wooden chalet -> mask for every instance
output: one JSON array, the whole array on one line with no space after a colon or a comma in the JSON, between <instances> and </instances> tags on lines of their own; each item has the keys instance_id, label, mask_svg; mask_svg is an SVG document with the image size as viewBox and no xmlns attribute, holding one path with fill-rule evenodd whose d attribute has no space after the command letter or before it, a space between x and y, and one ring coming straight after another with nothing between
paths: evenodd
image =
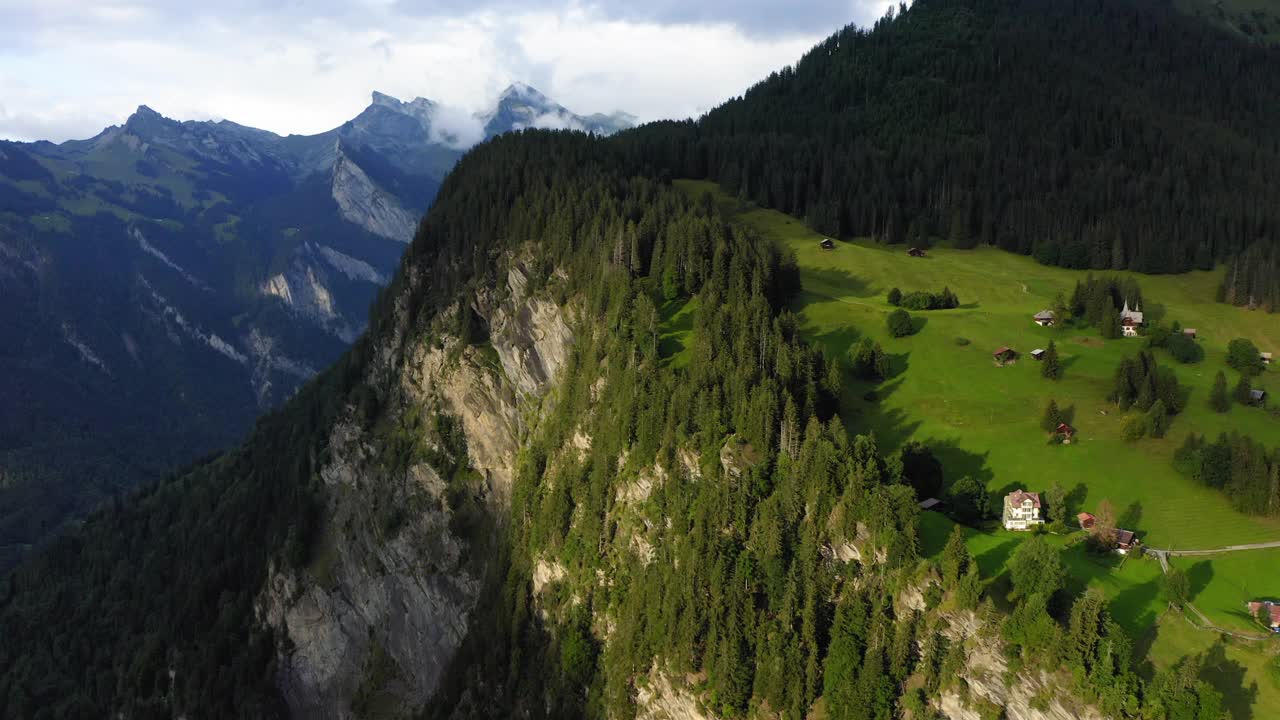
<instances>
[{"instance_id":1,"label":"wooden chalet","mask_svg":"<svg viewBox=\"0 0 1280 720\"><path fill-rule=\"evenodd\" d=\"M1095 516L1086 512L1082 512L1077 515L1078 522L1081 528L1087 530L1094 527L1096 520Z\"/></svg>"},{"instance_id":2,"label":"wooden chalet","mask_svg":"<svg viewBox=\"0 0 1280 720\"><path fill-rule=\"evenodd\" d=\"M1121 554L1126 554L1142 543L1134 531L1117 528L1115 531L1116 551Z\"/></svg>"},{"instance_id":3,"label":"wooden chalet","mask_svg":"<svg viewBox=\"0 0 1280 720\"><path fill-rule=\"evenodd\" d=\"M917 247L912 247L907 250L907 254L912 257L926 257L927 255L924 249Z\"/></svg>"},{"instance_id":4,"label":"wooden chalet","mask_svg":"<svg viewBox=\"0 0 1280 720\"><path fill-rule=\"evenodd\" d=\"M820 243L820 247L825 250L832 250L836 247L834 241L830 238L824 238Z\"/></svg>"},{"instance_id":5,"label":"wooden chalet","mask_svg":"<svg viewBox=\"0 0 1280 720\"><path fill-rule=\"evenodd\" d=\"M1076 431L1073 427L1065 423L1061 423L1054 429L1054 435L1062 439L1063 443L1070 443L1073 438Z\"/></svg>"},{"instance_id":6,"label":"wooden chalet","mask_svg":"<svg viewBox=\"0 0 1280 720\"><path fill-rule=\"evenodd\" d=\"M1270 365L1272 361L1273 355L1271 352L1260 352L1260 358L1265 365Z\"/></svg>"},{"instance_id":7,"label":"wooden chalet","mask_svg":"<svg viewBox=\"0 0 1280 720\"><path fill-rule=\"evenodd\" d=\"M1185 328L1182 330L1182 334L1192 339L1197 339L1197 330L1194 328Z\"/></svg>"},{"instance_id":8,"label":"wooden chalet","mask_svg":"<svg viewBox=\"0 0 1280 720\"><path fill-rule=\"evenodd\" d=\"M1250 399L1251 403L1259 405L1263 404L1267 394L1265 389L1254 389L1250 391Z\"/></svg>"},{"instance_id":9,"label":"wooden chalet","mask_svg":"<svg viewBox=\"0 0 1280 720\"><path fill-rule=\"evenodd\" d=\"M1008 347L1002 347L993 352L993 357L995 361L1001 364L1015 360L1018 355L1016 351Z\"/></svg>"},{"instance_id":10,"label":"wooden chalet","mask_svg":"<svg viewBox=\"0 0 1280 720\"><path fill-rule=\"evenodd\" d=\"M1049 310L1043 310L1033 315L1033 321L1038 325L1044 327L1053 326L1055 321L1053 312Z\"/></svg>"},{"instance_id":11,"label":"wooden chalet","mask_svg":"<svg viewBox=\"0 0 1280 720\"><path fill-rule=\"evenodd\" d=\"M1033 359L1038 361L1042 360L1046 350L1039 348L1036 349L1032 350L1030 354Z\"/></svg>"}]
</instances>

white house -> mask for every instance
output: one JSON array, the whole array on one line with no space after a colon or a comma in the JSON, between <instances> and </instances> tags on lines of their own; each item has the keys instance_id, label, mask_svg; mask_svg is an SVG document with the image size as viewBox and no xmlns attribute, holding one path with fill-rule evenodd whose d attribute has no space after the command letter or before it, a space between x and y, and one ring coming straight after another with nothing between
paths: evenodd
<instances>
[{"instance_id":1,"label":"white house","mask_svg":"<svg viewBox=\"0 0 1280 720\"><path fill-rule=\"evenodd\" d=\"M1126 318L1121 319L1121 329L1123 337L1137 337L1138 323L1131 318Z\"/></svg>"},{"instance_id":2,"label":"white house","mask_svg":"<svg viewBox=\"0 0 1280 720\"><path fill-rule=\"evenodd\" d=\"M1054 325L1054 315L1052 311L1048 310L1042 310L1034 315L1033 319L1036 324L1043 327L1046 327Z\"/></svg>"},{"instance_id":3,"label":"white house","mask_svg":"<svg viewBox=\"0 0 1280 720\"><path fill-rule=\"evenodd\" d=\"M1004 527L1009 530L1029 530L1032 526L1044 524L1044 520L1041 511L1041 500L1038 493L1029 492L1019 489L1007 495L1004 500L1003 517Z\"/></svg>"}]
</instances>

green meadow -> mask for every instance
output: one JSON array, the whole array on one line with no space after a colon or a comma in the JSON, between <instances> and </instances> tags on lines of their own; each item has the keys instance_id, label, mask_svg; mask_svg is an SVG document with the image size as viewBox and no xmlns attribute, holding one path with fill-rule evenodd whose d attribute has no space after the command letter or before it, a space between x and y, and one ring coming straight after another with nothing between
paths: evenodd
<instances>
[{"instance_id":1,"label":"green meadow","mask_svg":"<svg viewBox=\"0 0 1280 720\"><path fill-rule=\"evenodd\" d=\"M1133 274L1143 290L1148 318L1195 328L1206 358L1200 363L1183 366L1161 349L1156 354L1190 392L1187 409L1176 417L1166 438L1124 442L1119 433L1125 415L1106 400L1117 364L1143 347L1142 338L1104 340L1095 328L1040 328L1030 316L1050 306L1057 292L1067 296L1087 273L1040 265L1031 259L992 248L965 250L935 247L923 258L908 257L903 246L882 246L868 240L838 241L833 251L820 248L821 237L798 220L777 212L743 205L707 182L677 181L690 196L711 191L734 221L795 251L804 289L794 308L809 338L842 357L864 336L879 342L892 359L891 378L876 384L847 379L841 413L845 426L856 432L874 432L886 452L912 438L926 442L942 460L949 484L968 474L985 482L994 499L1017 487L1042 492L1057 481L1067 490L1071 513L1093 510L1105 498L1115 507L1120 525L1138 531L1146 545L1179 550L1280 540L1280 521L1237 513L1221 493L1200 486L1172 469L1172 455L1189 431L1211 436L1233 431L1248 434L1272 447L1280 446L1280 419L1260 409L1235 405L1224 415L1209 410L1206 400L1216 372L1222 368L1233 386L1239 375L1225 366L1227 342L1248 337L1263 350L1280 351L1280 317L1214 302L1222 271L1156 276ZM1147 674L1192 653L1208 653L1203 675L1226 693L1234 718L1262 717L1256 712L1280 706L1274 642L1243 642L1193 627L1161 598L1161 570L1154 558L1097 557L1086 552L1079 532L1045 538L1060 549L1071 576L1069 591L1097 588L1109 598L1112 614L1137 642ZM1280 598L1279 549L1171 559L1190 574L1194 604L1221 627L1258 631L1245 614L1243 603L1254 597ZM1030 534L963 528L991 597L1001 604L1008 595L1007 561ZM890 338L884 319L892 309L885 297L892 287L936 292L947 286L959 296L960 308L911 312L920 330L910 338ZM662 307L664 356L679 363L695 303ZM1074 410L1075 443L1051 445L1038 423L1049 398ZM954 523L941 513L921 513L921 551L926 558L939 556ZM1044 379L1029 352L1052 341L1056 341L1066 374L1057 382ZM1253 383L1280 394L1280 368L1271 368ZM1001 368L991 354L1003 345L1016 349L1022 357Z\"/></svg>"},{"instance_id":2,"label":"green meadow","mask_svg":"<svg viewBox=\"0 0 1280 720\"><path fill-rule=\"evenodd\" d=\"M1280 601L1280 547L1224 553L1210 556L1171 557L1170 564L1184 570L1191 581L1192 603L1215 623L1221 627L1259 633L1264 631L1248 614L1245 603L1254 599L1267 599Z\"/></svg>"},{"instance_id":3,"label":"green meadow","mask_svg":"<svg viewBox=\"0 0 1280 720\"><path fill-rule=\"evenodd\" d=\"M1167 438L1127 443L1119 435L1124 416L1106 398L1117 363L1142 348L1142 339L1103 340L1096 329L1040 328L1030 317L1050 305L1056 293L1068 294L1087 273L1040 265L1031 259L992 248L965 250L932 248L926 258L909 257L902 246L881 246L869 241L837 242L834 251L819 248L820 237L794 218L767 209L741 208L709 183L681 182L688 193L715 192L740 223L793 249L800 265L804 291L795 308L807 333L831 353L844 356L864 335L878 341L892 358L892 377L876 385L849 380L841 410L847 428L874 432L885 450L892 450L910 437L930 444L944 463L950 483L968 474L984 482L995 497L1018 487L1041 492L1057 481L1068 491L1072 511L1092 511L1103 498L1112 501L1122 526L1139 531L1145 543L1160 547L1203 548L1280 539L1280 522L1237 513L1220 493L1194 483L1173 470L1170 457L1189 431L1215 436L1224 431L1241 431L1272 445L1280 443L1280 420L1261 409L1236 405L1222 416L1207 408L1207 396L1217 370L1225 368L1226 344L1235 337L1250 337L1261 349L1280 348L1280 317L1213 302L1220 274L1203 272L1174 276L1138 276L1150 315L1196 328L1207 357L1199 364L1181 365L1159 350L1160 361L1174 369L1191 394L1186 412L1176 417ZM885 325L888 289L940 291L945 285L960 297L959 309L912 312L920 331L909 338L891 339ZM1077 438L1070 446L1051 445L1038 423L1049 398L1074 409ZM1066 377L1056 382L1043 379L1029 351L1046 346L1056 340ZM1019 361L999 367L991 353L1003 345L1023 353ZM1254 383L1280 392L1275 368ZM1230 384L1238 378L1228 369Z\"/></svg>"}]
</instances>

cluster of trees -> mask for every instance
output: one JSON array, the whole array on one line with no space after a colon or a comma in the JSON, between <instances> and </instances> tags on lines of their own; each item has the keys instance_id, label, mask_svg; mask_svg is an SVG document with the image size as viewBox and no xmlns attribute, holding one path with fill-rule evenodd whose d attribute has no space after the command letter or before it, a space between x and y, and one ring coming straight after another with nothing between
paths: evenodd
<instances>
[{"instance_id":1,"label":"cluster of trees","mask_svg":"<svg viewBox=\"0 0 1280 720\"><path fill-rule=\"evenodd\" d=\"M911 310L926 310L951 309L959 307L958 297L946 286L939 294L925 291L914 291L904 294L899 288L895 287L887 293L887 302L891 305Z\"/></svg>"},{"instance_id":2,"label":"cluster of trees","mask_svg":"<svg viewBox=\"0 0 1280 720\"><path fill-rule=\"evenodd\" d=\"M1239 42L1157 3L1091 3L1086 7L1043 0L928 0L866 30L850 26L809 51L794 67L785 68L697 121L647 128L631 150L632 161L683 176L713 179L743 198L800 217L827 236L874 236L886 242L925 246L937 238L961 247L990 244L1063 267L1169 272L1211 268L1256 242L1265 249L1271 270L1257 272L1257 283L1275 284L1275 241L1280 235L1280 132L1273 119L1280 110L1280 86L1269 50Z\"/></svg>"},{"instance_id":3,"label":"cluster of trees","mask_svg":"<svg viewBox=\"0 0 1280 720\"><path fill-rule=\"evenodd\" d=\"M1271 242L1260 240L1251 244L1236 255L1230 262L1218 293L1218 300L1235 305L1272 312L1280 311L1280 245L1275 242L1273 233Z\"/></svg>"},{"instance_id":4,"label":"cluster of trees","mask_svg":"<svg viewBox=\"0 0 1280 720\"><path fill-rule=\"evenodd\" d=\"M1262 443L1244 435L1223 433L1212 443L1205 437L1190 433L1174 455L1174 466L1182 474L1205 486L1221 490L1236 509L1247 514L1271 516L1280 515L1280 449L1268 450Z\"/></svg>"},{"instance_id":5,"label":"cluster of trees","mask_svg":"<svg viewBox=\"0 0 1280 720\"><path fill-rule=\"evenodd\" d=\"M883 350L879 343L869 338L864 337L850 352L850 370L854 376L860 379L873 381L887 379L890 372L889 357Z\"/></svg>"},{"instance_id":6,"label":"cluster of trees","mask_svg":"<svg viewBox=\"0 0 1280 720\"><path fill-rule=\"evenodd\" d=\"M1262 359L1258 347L1250 340L1243 338L1235 338L1228 343L1227 356L1227 364L1247 378L1256 376L1265 370L1265 364Z\"/></svg>"},{"instance_id":7,"label":"cluster of trees","mask_svg":"<svg viewBox=\"0 0 1280 720\"><path fill-rule=\"evenodd\" d=\"M1142 411L1144 415L1136 415L1126 419L1122 431L1126 440L1136 440L1146 435L1159 438L1166 433L1172 416L1179 414L1185 408L1186 396L1178 381L1175 373L1169 368L1158 365L1152 352L1144 349L1133 357L1125 357L1118 366L1113 379L1113 386L1108 398L1126 412L1132 408Z\"/></svg>"},{"instance_id":8,"label":"cluster of trees","mask_svg":"<svg viewBox=\"0 0 1280 720\"><path fill-rule=\"evenodd\" d=\"M1067 305L1069 316L1085 326L1098 327L1103 337L1109 339L1122 337L1119 312L1126 305L1134 311L1142 306L1142 292L1135 279L1110 276L1096 277L1090 273L1084 281L1077 281Z\"/></svg>"},{"instance_id":9,"label":"cluster of trees","mask_svg":"<svg viewBox=\"0 0 1280 720\"><path fill-rule=\"evenodd\" d=\"M1146 332L1146 348L1165 348L1174 359L1183 364L1197 363L1203 360L1205 353L1200 344L1183 332L1180 322L1175 321L1168 326L1158 323L1150 323Z\"/></svg>"}]
</instances>

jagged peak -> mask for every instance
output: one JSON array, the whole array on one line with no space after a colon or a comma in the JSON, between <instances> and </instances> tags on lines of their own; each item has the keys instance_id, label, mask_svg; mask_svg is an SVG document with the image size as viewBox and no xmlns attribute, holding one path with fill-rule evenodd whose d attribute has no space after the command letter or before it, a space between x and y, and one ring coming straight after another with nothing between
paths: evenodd
<instances>
[{"instance_id":1,"label":"jagged peak","mask_svg":"<svg viewBox=\"0 0 1280 720\"><path fill-rule=\"evenodd\" d=\"M393 109L398 109L406 103L393 96L375 90L372 92L371 105L389 107Z\"/></svg>"},{"instance_id":2,"label":"jagged peak","mask_svg":"<svg viewBox=\"0 0 1280 720\"><path fill-rule=\"evenodd\" d=\"M517 81L510 84L499 96L499 102L515 99L527 102L550 103L552 102L545 94L533 87L525 83Z\"/></svg>"}]
</instances>

